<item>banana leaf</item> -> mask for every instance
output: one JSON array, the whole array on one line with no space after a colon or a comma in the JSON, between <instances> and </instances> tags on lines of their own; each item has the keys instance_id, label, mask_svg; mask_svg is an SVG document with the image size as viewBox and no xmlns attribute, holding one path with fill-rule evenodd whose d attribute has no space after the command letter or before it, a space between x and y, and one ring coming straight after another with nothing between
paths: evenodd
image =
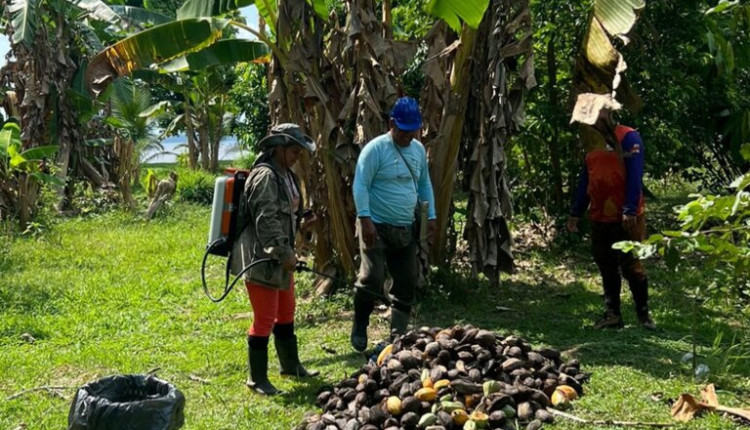
<instances>
[{"instance_id":1,"label":"banana leaf","mask_svg":"<svg viewBox=\"0 0 750 430\"><path fill-rule=\"evenodd\" d=\"M20 128L18 124L14 122L6 122L3 126L0 132L0 154L4 157L11 156L17 152L21 145Z\"/></svg>"},{"instance_id":2,"label":"banana leaf","mask_svg":"<svg viewBox=\"0 0 750 430\"><path fill-rule=\"evenodd\" d=\"M38 12L42 0L12 0L8 8L11 18L12 26L14 31L12 39L12 44L17 44L21 43L31 49L35 36L37 27L40 22L41 17ZM86 11L91 18L113 24L119 22L120 18L107 4L99 0L72 0L70 3Z\"/></svg>"},{"instance_id":3,"label":"banana leaf","mask_svg":"<svg viewBox=\"0 0 750 430\"><path fill-rule=\"evenodd\" d=\"M135 24L152 24L157 25L166 23L172 20L168 17L157 12L137 7L117 5L114 5L110 8L125 21Z\"/></svg>"},{"instance_id":4,"label":"banana leaf","mask_svg":"<svg viewBox=\"0 0 750 430\"><path fill-rule=\"evenodd\" d=\"M158 117L162 115L167 112L167 110L171 108L171 103L168 101L161 101L152 105L148 108L138 114L139 117L144 118Z\"/></svg>"},{"instance_id":5,"label":"banana leaf","mask_svg":"<svg viewBox=\"0 0 750 430\"><path fill-rule=\"evenodd\" d=\"M594 4L594 12L596 17L609 34L614 36L627 34L635 23L637 18L637 12L645 7L645 0L596 0Z\"/></svg>"},{"instance_id":6,"label":"banana leaf","mask_svg":"<svg viewBox=\"0 0 750 430\"><path fill-rule=\"evenodd\" d=\"M255 3L259 14L263 19L270 30L272 34L276 35L276 24L278 17L278 5L276 0L257 0Z\"/></svg>"},{"instance_id":7,"label":"banana leaf","mask_svg":"<svg viewBox=\"0 0 750 430\"><path fill-rule=\"evenodd\" d=\"M645 0L595 0L592 13L590 17L580 56L576 64L575 86L579 94L591 93L595 95L615 93L619 102L632 111L637 112L642 106L642 101L629 86L623 73L627 68L626 63L611 41L610 37L620 37L626 44L629 40L624 36L630 32L638 17L638 13L645 7ZM597 118L601 104L595 103L598 97L579 97L576 103L572 120L590 124Z\"/></svg>"},{"instance_id":8,"label":"banana leaf","mask_svg":"<svg viewBox=\"0 0 750 430\"><path fill-rule=\"evenodd\" d=\"M716 6L709 9L705 12L705 15L722 12L727 9L739 4L739 0L730 1L726 0L720 0Z\"/></svg>"},{"instance_id":9,"label":"banana leaf","mask_svg":"<svg viewBox=\"0 0 750 430\"><path fill-rule=\"evenodd\" d=\"M97 147L110 146L114 144L114 139L110 138L96 138L92 139L88 139L83 142L85 146L92 147Z\"/></svg>"},{"instance_id":10,"label":"banana leaf","mask_svg":"<svg viewBox=\"0 0 750 430\"><path fill-rule=\"evenodd\" d=\"M457 33L461 30L461 19L471 28L476 29L481 21L489 4L489 0L430 0L426 6L427 11L431 14L443 20Z\"/></svg>"},{"instance_id":11,"label":"banana leaf","mask_svg":"<svg viewBox=\"0 0 750 430\"><path fill-rule=\"evenodd\" d=\"M61 187L65 186L65 182L56 176L39 172L34 172L29 175L40 183L49 184L55 185Z\"/></svg>"},{"instance_id":12,"label":"banana leaf","mask_svg":"<svg viewBox=\"0 0 750 430\"><path fill-rule=\"evenodd\" d=\"M72 0L71 3L88 12L88 14L91 18L113 24L120 21L120 16L113 11L106 3L100 0Z\"/></svg>"},{"instance_id":13,"label":"banana leaf","mask_svg":"<svg viewBox=\"0 0 750 430\"><path fill-rule=\"evenodd\" d=\"M620 58L620 55L611 42L599 20L594 19L590 23L589 30L585 38L584 43L585 55L592 65L614 76L616 66Z\"/></svg>"},{"instance_id":14,"label":"banana leaf","mask_svg":"<svg viewBox=\"0 0 750 430\"><path fill-rule=\"evenodd\" d=\"M204 18L195 18L170 22L142 31L111 46L96 55L92 60L86 70L85 80L88 87L94 94L98 95L117 77L127 75L136 70L150 68L156 65L184 55L189 52L196 51L213 43L221 37L223 28L228 24L227 20Z\"/></svg>"},{"instance_id":15,"label":"banana leaf","mask_svg":"<svg viewBox=\"0 0 750 430\"><path fill-rule=\"evenodd\" d=\"M254 0L187 0L177 11L177 20L202 17L208 17L220 15L254 4Z\"/></svg>"},{"instance_id":16,"label":"banana leaf","mask_svg":"<svg viewBox=\"0 0 750 430\"><path fill-rule=\"evenodd\" d=\"M254 61L266 57L269 53L267 46L262 43L248 40L238 39L227 39L221 40L202 50L197 52L191 53L162 65L161 69L166 72L198 71L215 66Z\"/></svg>"},{"instance_id":17,"label":"banana leaf","mask_svg":"<svg viewBox=\"0 0 750 430\"><path fill-rule=\"evenodd\" d=\"M327 21L328 19L328 8L326 4L326 0L308 0L308 2L313 8L315 12L322 20Z\"/></svg>"},{"instance_id":18,"label":"banana leaf","mask_svg":"<svg viewBox=\"0 0 750 430\"><path fill-rule=\"evenodd\" d=\"M49 145L47 146L40 146L29 149L21 153L17 153L11 157L10 164L10 168L18 168L29 162L41 160L52 156L58 151L59 147L56 145Z\"/></svg>"},{"instance_id":19,"label":"banana leaf","mask_svg":"<svg viewBox=\"0 0 750 430\"><path fill-rule=\"evenodd\" d=\"M13 30L12 44L16 44L23 43L26 47L30 48L33 42L38 22L38 14L39 0L12 0L7 8L10 13Z\"/></svg>"}]
</instances>

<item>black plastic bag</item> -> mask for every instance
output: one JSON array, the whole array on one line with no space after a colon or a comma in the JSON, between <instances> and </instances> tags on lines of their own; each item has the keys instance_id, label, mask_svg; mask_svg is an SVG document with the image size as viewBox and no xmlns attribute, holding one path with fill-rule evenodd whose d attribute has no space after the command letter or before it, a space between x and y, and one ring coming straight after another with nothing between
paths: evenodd
<instances>
[{"instance_id":1,"label":"black plastic bag","mask_svg":"<svg viewBox=\"0 0 750 430\"><path fill-rule=\"evenodd\" d=\"M150 375L114 375L85 385L78 390L72 403L68 418L68 430L170 430L182 428L184 422L184 411L185 399L183 394L172 385L165 381Z\"/></svg>"}]
</instances>

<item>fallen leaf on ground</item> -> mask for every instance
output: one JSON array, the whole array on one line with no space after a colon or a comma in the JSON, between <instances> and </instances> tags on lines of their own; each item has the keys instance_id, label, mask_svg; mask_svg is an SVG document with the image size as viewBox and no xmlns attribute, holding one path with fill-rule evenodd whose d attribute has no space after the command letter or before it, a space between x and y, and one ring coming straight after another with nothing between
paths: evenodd
<instances>
[{"instance_id":1,"label":"fallen leaf on ground","mask_svg":"<svg viewBox=\"0 0 750 430\"><path fill-rule=\"evenodd\" d=\"M714 384L710 384L702 389L701 392L702 401L701 403L711 408L715 408L719 406L719 402L715 390Z\"/></svg>"},{"instance_id":2,"label":"fallen leaf on ground","mask_svg":"<svg viewBox=\"0 0 750 430\"><path fill-rule=\"evenodd\" d=\"M707 410L721 412L735 416L750 421L750 409L733 408L724 406L720 404L713 384L710 384L701 390L702 401L698 402L694 397L688 394L682 394L675 403L672 408L671 412L674 419L685 422L690 421L696 414L702 410Z\"/></svg>"},{"instance_id":3,"label":"fallen leaf on ground","mask_svg":"<svg viewBox=\"0 0 750 430\"><path fill-rule=\"evenodd\" d=\"M693 419L696 413L702 410L702 406L691 394L681 394L680 396L671 409L672 416L676 421L687 422Z\"/></svg>"}]
</instances>

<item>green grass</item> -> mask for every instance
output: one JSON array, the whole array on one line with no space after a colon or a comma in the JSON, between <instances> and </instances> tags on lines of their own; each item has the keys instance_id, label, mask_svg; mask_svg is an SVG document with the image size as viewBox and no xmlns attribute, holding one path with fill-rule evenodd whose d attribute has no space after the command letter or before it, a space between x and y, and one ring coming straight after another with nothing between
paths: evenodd
<instances>
[{"instance_id":1,"label":"green grass","mask_svg":"<svg viewBox=\"0 0 750 430\"><path fill-rule=\"evenodd\" d=\"M352 352L348 342L351 299L345 290L328 299L313 297L309 279L300 280L297 324L303 360L311 368L323 371L321 377L305 382L273 375L271 380L287 394L271 398L256 396L243 385L246 377L245 333L251 321L251 310L244 289L238 287L222 304L213 304L203 294L198 273L207 234L208 208L178 202L149 224L128 214L114 213L61 221L39 238L16 238L0 259L0 428L65 429L69 407L76 388L106 375L152 372L176 385L186 395L186 429L290 429L300 421L306 411L317 410L314 401L318 388L339 381L362 365L361 356ZM681 292L693 283L706 281L670 277L656 261L647 264L651 278L653 315L661 331L645 332L636 325L628 294L624 294L625 330L599 332L586 328L599 313L601 303L599 282L584 242L571 240L570 250L529 248L518 252L519 273L505 279L500 289L491 292L487 282L464 279L460 273L438 273L430 290L423 293L416 324L435 326L469 323L502 333L518 333L536 345L547 344L576 357L593 376L572 412L583 418L670 422L668 399L674 399L682 392L698 393L701 385L693 380L679 358L691 349L691 304ZM725 302L702 307L698 338L705 356L718 332L723 330L725 342L735 333L747 342L747 314L730 313ZM750 374L747 360L725 360L725 371L712 376L720 385L720 399L730 405L742 405L737 394L747 394L750 382L733 374ZM699 429L732 429L738 425L714 414L676 428ZM388 322L374 317L370 337L383 336ZM56 393L44 390L29 392L7 401L14 394L42 385L66 387ZM220 282L221 263L213 259L211 284ZM554 429L594 428L558 421ZM495 306L511 307L514 311L498 311ZM277 361L271 347L272 368Z\"/></svg>"}]
</instances>

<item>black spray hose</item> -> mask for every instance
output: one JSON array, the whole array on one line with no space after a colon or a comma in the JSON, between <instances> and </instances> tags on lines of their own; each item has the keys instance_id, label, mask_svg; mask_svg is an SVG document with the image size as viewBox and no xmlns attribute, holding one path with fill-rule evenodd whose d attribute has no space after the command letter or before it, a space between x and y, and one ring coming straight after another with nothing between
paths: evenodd
<instances>
[{"instance_id":1,"label":"black spray hose","mask_svg":"<svg viewBox=\"0 0 750 430\"><path fill-rule=\"evenodd\" d=\"M276 259L266 258L255 260L245 267L236 276L232 282L229 283L231 262L231 254L227 259L225 274L225 281L224 292L220 297L216 298L211 295L207 286L205 275L206 262L211 250L215 247L225 242L226 238L221 238L209 244L203 258L201 269L201 274L202 286L205 294L212 302L217 303L223 301L242 277L248 270L256 265L267 262L279 262ZM349 282L333 276L320 272L308 267L304 261L299 261L295 268L295 272L307 272L328 278L339 284L351 286ZM375 298L381 300L382 302L390 305L390 300L385 296L370 291L364 290Z\"/></svg>"},{"instance_id":2,"label":"black spray hose","mask_svg":"<svg viewBox=\"0 0 750 430\"><path fill-rule=\"evenodd\" d=\"M308 272L331 279L336 283L343 285L352 287L352 285L347 281L315 270L308 267L305 262L297 262L295 269L298 272ZM362 291L370 295L374 298L390 306L392 301L385 295L378 294L369 290L363 289ZM333 294L334 289L329 295Z\"/></svg>"},{"instance_id":3,"label":"black spray hose","mask_svg":"<svg viewBox=\"0 0 750 430\"><path fill-rule=\"evenodd\" d=\"M209 244L203 258L201 269L201 275L203 290L207 297L214 303L218 303L224 300L244 274L246 272L251 268L258 264L274 261L279 262L276 259L266 258L255 260L245 267L237 275L233 281L229 283L231 260L231 253L227 260L225 275L225 285L223 294L219 298L214 298L210 293L207 286L205 276L205 270L207 258L213 248L225 241L223 237Z\"/></svg>"}]
</instances>

